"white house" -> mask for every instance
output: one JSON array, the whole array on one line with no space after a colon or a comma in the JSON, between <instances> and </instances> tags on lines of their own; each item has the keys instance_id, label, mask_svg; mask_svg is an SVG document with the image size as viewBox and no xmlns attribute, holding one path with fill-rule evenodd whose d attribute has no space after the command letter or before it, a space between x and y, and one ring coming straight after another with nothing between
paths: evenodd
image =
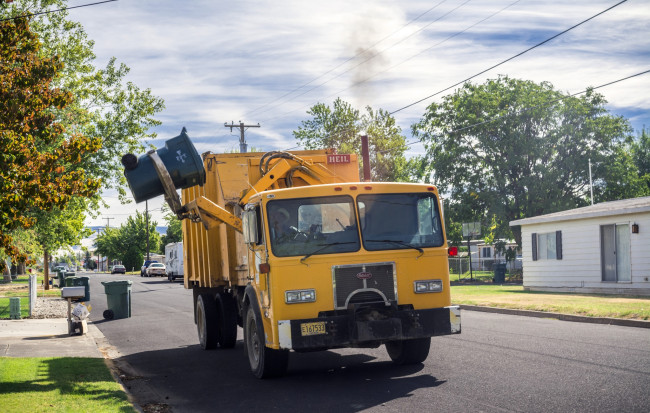
<instances>
[{"instance_id":1,"label":"white house","mask_svg":"<svg viewBox=\"0 0 650 413\"><path fill-rule=\"evenodd\" d=\"M569 292L650 295L650 197L637 198L610 202L534 217L511 221L510 226L521 225L522 237L523 279L524 287L531 290L546 291L565 291Z\"/></svg>"}]
</instances>

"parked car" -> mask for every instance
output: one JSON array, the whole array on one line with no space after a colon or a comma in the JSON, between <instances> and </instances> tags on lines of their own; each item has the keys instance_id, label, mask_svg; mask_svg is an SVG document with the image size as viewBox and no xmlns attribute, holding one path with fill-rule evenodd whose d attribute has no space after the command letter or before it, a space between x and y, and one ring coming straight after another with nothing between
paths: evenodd
<instances>
[{"instance_id":1,"label":"parked car","mask_svg":"<svg viewBox=\"0 0 650 413\"><path fill-rule=\"evenodd\" d=\"M156 263L159 261L153 260L145 260L141 268L141 277L147 275L146 272L147 269L151 263Z\"/></svg>"},{"instance_id":2,"label":"parked car","mask_svg":"<svg viewBox=\"0 0 650 413\"><path fill-rule=\"evenodd\" d=\"M54 272L52 273L57 273L59 271L63 271L65 272L69 270L64 266L60 265L59 266L55 266L52 271Z\"/></svg>"},{"instance_id":3,"label":"parked car","mask_svg":"<svg viewBox=\"0 0 650 413\"><path fill-rule=\"evenodd\" d=\"M123 266L125 265L115 265L112 267L111 274L119 273L124 274L126 273L126 268Z\"/></svg>"},{"instance_id":4,"label":"parked car","mask_svg":"<svg viewBox=\"0 0 650 413\"><path fill-rule=\"evenodd\" d=\"M152 263L147 267L146 272L146 273L148 277L155 276L165 276L166 274L166 269L165 264L159 263L155 262L157 263Z\"/></svg>"}]
</instances>

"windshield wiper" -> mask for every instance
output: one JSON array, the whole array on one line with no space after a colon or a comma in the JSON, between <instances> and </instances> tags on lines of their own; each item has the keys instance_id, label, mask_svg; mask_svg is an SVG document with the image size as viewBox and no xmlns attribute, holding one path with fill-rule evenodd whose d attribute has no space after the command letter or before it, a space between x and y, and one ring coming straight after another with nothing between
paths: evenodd
<instances>
[{"instance_id":1,"label":"windshield wiper","mask_svg":"<svg viewBox=\"0 0 650 413\"><path fill-rule=\"evenodd\" d=\"M339 245L351 244L355 244L358 242L354 241L351 241L353 242L336 242L325 244L319 244L317 245L322 247L320 248L315 250L301 258L300 262L303 263L307 259L313 255L332 246Z\"/></svg>"},{"instance_id":2,"label":"windshield wiper","mask_svg":"<svg viewBox=\"0 0 650 413\"><path fill-rule=\"evenodd\" d=\"M410 244L399 240L394 240L386 239L384 240L364 240L367 242L377 242L392 243L405 246L409 248L414 249L420 252L420 257L424 253L423 249Z\"/></svg>"}]
</instances>

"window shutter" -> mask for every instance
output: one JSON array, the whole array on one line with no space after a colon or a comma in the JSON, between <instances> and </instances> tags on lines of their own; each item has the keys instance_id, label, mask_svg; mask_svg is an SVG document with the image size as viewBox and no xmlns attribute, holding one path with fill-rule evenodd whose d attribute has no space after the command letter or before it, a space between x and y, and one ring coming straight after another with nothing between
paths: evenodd
<instances>
[{"instance_id":1,"label":"window shutter","mask_svg":"<svg viewBox=\"0 0 650 413\"><path fill-rule=\"evenodd\" d=\"M532 233L532 243L531 241L532 249L532 259L533 261L537 261L538 257L537 240L537 235L536 233Z\"/></svg>"},{"instance_id":2,"label":"window shutter","mask_svg":"<svg viewBox=\"0 0 650 413\"><path fill-rule=\"evenodd\" d=\"M562 260L562 231L556 231L556 259L558 260Z\"/></svg>"}]
</instances>

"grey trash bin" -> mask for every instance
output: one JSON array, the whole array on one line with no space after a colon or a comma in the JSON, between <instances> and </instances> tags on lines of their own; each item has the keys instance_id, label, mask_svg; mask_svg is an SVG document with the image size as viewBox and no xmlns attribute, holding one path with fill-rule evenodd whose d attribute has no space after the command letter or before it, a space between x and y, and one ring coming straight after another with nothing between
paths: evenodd
<instances>
[{"instance_id":1,"label":"grey trash bin","mask_svg":"<svg viewBox=\"0 0 650 413\"><path fill-rule=\"evenodd\" d=\"M505 282L506 264L502 264L498 263L500 264L494 264L494 275L493 280L495 284L501 284Z\"/></svg>"}]
</instances>

